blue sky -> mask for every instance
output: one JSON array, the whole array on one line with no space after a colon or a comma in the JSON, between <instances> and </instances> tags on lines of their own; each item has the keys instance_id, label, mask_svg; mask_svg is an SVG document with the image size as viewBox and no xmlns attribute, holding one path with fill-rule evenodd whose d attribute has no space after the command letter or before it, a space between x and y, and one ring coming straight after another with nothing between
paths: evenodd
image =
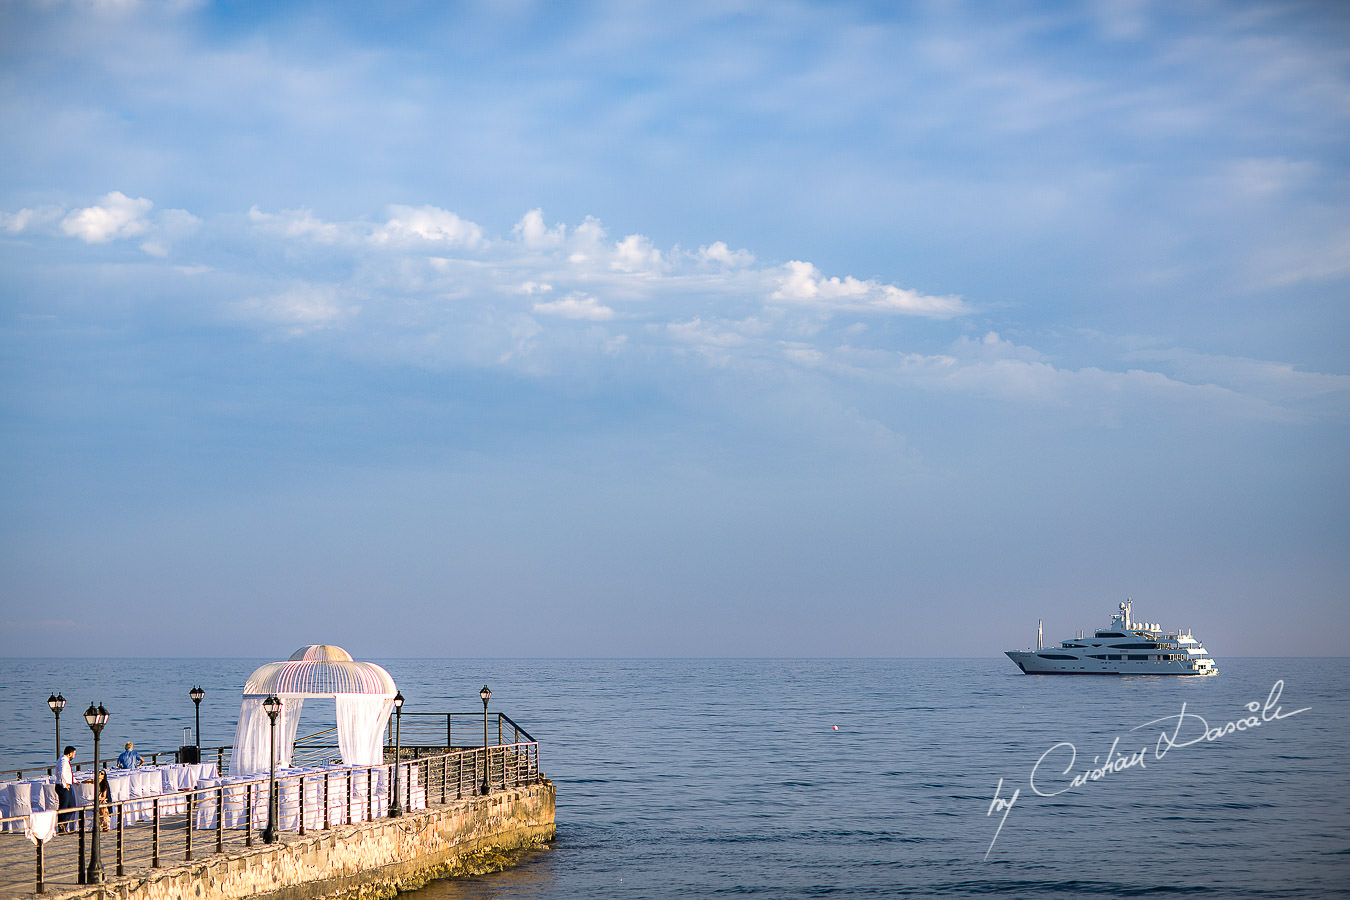
<instances>
[{"instance_id":1,"label":"blue sky","mask_svg":"<svg viewBox=\"0 0 1350 900\"><path fill-rule=\"evenodd\" d=\"M0 654L277 656L308 642L340 643L358 656L984 656L1031 642L1038 617L1055 639L1101 621L1128 595L1144 618L1193 627L1216 655L1344 654L1350 558L1350 315L1350 11L1334 3L338 3L52 2L0 6Z\"/></svg>"}]
</instances>

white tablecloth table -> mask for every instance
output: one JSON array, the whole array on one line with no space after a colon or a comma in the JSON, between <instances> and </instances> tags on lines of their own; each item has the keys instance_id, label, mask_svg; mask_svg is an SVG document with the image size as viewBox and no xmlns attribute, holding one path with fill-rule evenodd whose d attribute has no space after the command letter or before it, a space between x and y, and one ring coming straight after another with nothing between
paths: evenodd
<instances>
[{"instance_id":1,"label":"white tablecloth table","mask_svg":"<svg viewBox=\"0 0 1350 900\"><path fill-rule=\"evenodd\" d=\"M50 777L39 777L6 782L0 782L0 817L27 816L35 812L44 812L58 809L59 803L55 788L54 780ZM6 830L22 831L21 823L12 823L6 826Z\"/></svg>"},{"instance_id":2,"label":"white tablecloth table","mask_svg":"<svg viewBox=\"0 0 1350 900\"><path fill-rule=\"evenodd\" d=\"M279 814L278 829L297 831L303 818L305 829L321 829L324 824L324 800L326 787L329 825L367 821L369 811L376 819L388 814L391 769L383 766L367 772L366 768L338 766L282 768L277 769ZM269 781L264 773L223 778L206 777L195 782L199 790L193 820L194 828L215 829L220 801L219 788L224 788L224 826L230 828L245 827L250 786L252 797L252 827L259 831L267 828L269 812ZM400 771L401 789L407 809L425 809L427 804L426 790L419 784L418 766L405 762Z\"/></svg>"}]
</instances>

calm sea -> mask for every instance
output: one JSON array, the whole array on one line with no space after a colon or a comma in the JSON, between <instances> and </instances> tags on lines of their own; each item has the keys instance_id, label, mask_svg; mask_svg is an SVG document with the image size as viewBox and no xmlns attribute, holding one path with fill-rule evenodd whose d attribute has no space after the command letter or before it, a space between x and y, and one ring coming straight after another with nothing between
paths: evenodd
<instances>
[{"instance_id":1,"label":"calm sea","mask_svg":"<svg viewBox=\"0 0 1350 900\"><path fill-rule=\"evenodd\" d=\"M557 841L506 873L428 886L416 900L483 900L487 898L800 897L1140 896L1179 893L1219 897L1314 898L1350 894L1350 659L1221 659L1218 678L1028 677L1005 659L883 660L380 660L408 697L408 711L481 711L476 690L489 683L493 703L542 741L541 763L558 788ZM196 682L208 691L201 710L204 745L230 742L244 678L261 660L5 660L0 662L0 765L48 764L56 749L46 695L59 690L69 699L61 736L88 757L92 741L78 714L93 699L111 710L108 743L135 739L142 750L177 748L193 714L187 691ZM331 704L307 703L300 733L318 731L331 716ZM1253 715L1259 723L1204 741L1201 719L1214 729ZM1165 731L1178 743L1158 758L1158 735ZM1110 753L1118 770L1096 774ZM990 811L996 795L1012 807Z\"/></svg>"}]
</instances>

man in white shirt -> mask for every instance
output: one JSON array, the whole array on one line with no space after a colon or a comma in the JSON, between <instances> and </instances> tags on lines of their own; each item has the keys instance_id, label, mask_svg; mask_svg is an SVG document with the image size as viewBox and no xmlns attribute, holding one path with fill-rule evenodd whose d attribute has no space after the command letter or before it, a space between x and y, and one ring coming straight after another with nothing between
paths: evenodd
<instances>
[{"instance_id":1,"label":"man in white shirt","mask_svg":"<svg viewBox=\"0 0 1350 900\"><path fill-rule=\"evenodd\" d=\"M74 780L72 762L76 754L76 748L68 745L64 748L63 755L59 758L56 770L56 790L59 800L59 809L64 810L74 808L79 806L73 791ZM58 832L76 831L76 812L61 812L58 818Z\"/></svg>"}]
</instances>

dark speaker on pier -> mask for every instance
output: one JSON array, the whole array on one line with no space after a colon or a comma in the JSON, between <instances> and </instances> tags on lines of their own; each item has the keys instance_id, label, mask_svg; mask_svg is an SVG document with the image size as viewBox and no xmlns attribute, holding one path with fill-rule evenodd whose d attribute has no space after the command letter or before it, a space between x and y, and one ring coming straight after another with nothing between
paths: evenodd
<instances>
[{"instance_id":1,"label":"dark speaker on pier","mask_svg":"<svg viewBox=\"0 0 1350 900\"><path fill-rule=\"evenodd\" d=\"M183 764L196 764L200 763L200 753L198 747L190 745L183 745L178 752L179 762Z\"/></svg>"}]
</instances>

